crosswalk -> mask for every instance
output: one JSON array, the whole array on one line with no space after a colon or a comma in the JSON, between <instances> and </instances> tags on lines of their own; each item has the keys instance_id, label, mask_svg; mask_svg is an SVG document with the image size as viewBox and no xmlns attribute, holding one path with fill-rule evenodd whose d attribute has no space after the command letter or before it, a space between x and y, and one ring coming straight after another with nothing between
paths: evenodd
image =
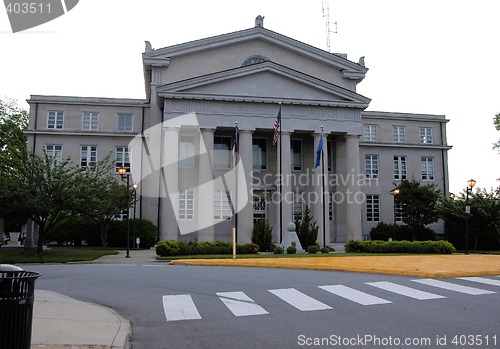
<instances>
[{"instance_id":1,"label":"crosswalk","mask_svg":"<svg viewBox=\"0 0 500 349\"><path fill-rule=\"evenodd\" d=\"M473 284L474 287L458 283L453 280L445 281L427 278L411 280L411 287L388 281L368 282L364 284L387 293L387 298L394 294L422 301L448 298L439 291L450 291L475 296L493 294L497 292L478 287L474 284L500 287L500 280L489 277L461 277L455 279ZM197 307L190 294L181 294L179 295L165 295L162 300L166 321L198 320L202 319ZM216 295L232 314L237 317L266 315L270 314L267 310L242 291L233 291L231 292L216 292ZM333 310L332 306L316 299L294 288L267 290L279 300L301 311L323 311ZM317 287L326 292L363 306L373 306L393 303L393 301L344 285L323 285ZM421 290L422 285L433 292Z\"/></svg>"}]
</instances>

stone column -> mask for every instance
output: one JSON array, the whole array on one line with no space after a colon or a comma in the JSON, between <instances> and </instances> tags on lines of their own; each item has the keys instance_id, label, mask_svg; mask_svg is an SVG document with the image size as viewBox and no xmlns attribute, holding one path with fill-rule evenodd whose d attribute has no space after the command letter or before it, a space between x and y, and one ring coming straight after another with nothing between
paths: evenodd
<instances>
[{"instance_id":1,"label":"stone column","mask_svg":"<svg viewBox=\"0 0 500 349\"><path fill-rule=\"evenodd\" d=\"M347 208L346 216L347 226L347 240L362 240L361 210L361 204L359 201L359 195L356 194L361 191L358 184L359 169L360 165L359 148L359 135L348 134L346 137L346 175L347 183L345 197Z\"/></svg>"},{"instance_id":2,"label":"stone column","mask_svg":"<svg viewBox=\"0 0 500 349\"><path fill-rule=\"evenodd\" d=\"M287 232L286 228L289 222L293 222L292 211L292 197L290 177L291 175L291 159L290 136L290 132L281 132L282 149L281 150L282 154L280 156L280 140L278 137L277 151L278 155L277 158L278 160L277 171L279 171L279 165L281 162L281 178L282 184L281 188L282 192L281 198L282 204L282 217L283 219L282 230L280 233L280 215L279 202L277 209L277 237L279 244ZM279 188L277 188L278 192Z\"/></svg>"},{"instance_id":3,"label":"stone column","mask_svg":"<svg viewBox=\"0 0 500 349\"><path fill-rule=\"evenodd\" d=\"M323 154L321 159L320 166L314 169L314 190L316 194L314 198L317 199L312 208L313 215L319 227L317 242L322 246L330 244L329 203L328 176L328 159L327 134L323 134ZM314 133L314 148L315 160L316 158L316 153L322 133ZM325 224L325 230L323 230L324 222ZM323 186L323 179L324 181L324 189ZM323 161L325 162L323 167Z\"/></svg>"},{"instance_id":4,"label":"stone column","mask_svg":"<svg viewBox=\"0 0 500 349\"><path fill-rule=\"evenodd\" d=\"M178 240L178 225L177 220L179 204L178 172L179 136L180 127L164 127L164 142L165 166L163 166L161 176L160 174L163 198L162 203L160 231L160 236L161 240Z\"/></svg>"},{"instance_id":5,"label":"stone column","mask_svg":"<svg viewBox=\"0 0 500 349\"><path fill-rule=\"evenodd\" d=\"M203 128L199 130L201 134L198 150L199 159L198 164L198 172L199 184L195 198L197 202L197 217L199 229L198 232L198 241L214 241L214 192L213 159L214 137L215 129L209 128Z\"/></svg>"},{"instance_id":6,"label":"stone column","mask_svg":"<svg viewBox=\"0 0 500 349\"><path fill-rule=\"evenodd\" d=\"M241 166L237 166L237 209L240 209L238 213L238 223L237 232L238 234L237 243L246 243L251 241L251 235L253 227L253 202L252 198L253 186L253 180L250 174L253 169L252 136L253 130L239 130L239 138L238 153L244 172L240 174Z\"/></svg>"}]
</instances>

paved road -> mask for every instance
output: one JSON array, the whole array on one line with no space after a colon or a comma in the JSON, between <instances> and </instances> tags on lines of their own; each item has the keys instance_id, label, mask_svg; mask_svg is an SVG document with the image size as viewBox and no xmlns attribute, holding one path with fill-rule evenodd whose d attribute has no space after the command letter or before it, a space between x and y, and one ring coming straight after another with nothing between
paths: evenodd
<instances>
[{"instance_id":1,"label":"paved road","mask_svg":"<svg viewBox=\"0 0 500 349\"><path fill-rule=\"evenodd\" d=\"M433 279L356 273L227 267L201 267L154 265L92 265L94 264L26 266L27 270L39 271L42 275L36 284L36 288L56 291L78 299L102 304L113 308L131 321L133 329L132 345L134 349L189 348L270 348L325 347L364 348L394 348L404 346L411 348L500 348L500 277L457 279Z\"/></svg>"}]
</instances>

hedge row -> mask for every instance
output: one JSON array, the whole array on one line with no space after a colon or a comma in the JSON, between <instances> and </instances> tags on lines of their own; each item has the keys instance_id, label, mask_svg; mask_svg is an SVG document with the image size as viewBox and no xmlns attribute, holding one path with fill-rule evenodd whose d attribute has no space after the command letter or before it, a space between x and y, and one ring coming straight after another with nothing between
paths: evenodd
<instances>
[{"instance_id":1,"label":"hedge row","mask_svg":"<svg viewBox=\"0 0 500 349\"><path fill-rule=\"evenodd\" d=\"M203 255L214 254L232 254L232 243L223 241L207 242L182 242L171 240L165 240L157 243L155 248L157 255L164 257L173 256ZM255 254L259 252L259 246L255 244L246 243L248 244L236 244L236 254Z\"/></svg>"},{"instance_id":2,"label":"hedge row","mask_svg":"<svg viewBox=\"0 0 500 349\"><path fill-rule=\"evenodd\" d=\"M345 248L346 252L357 253L411 253L434 254L450 254L455 252L455 247L447 241L392 241L388 242L379 240L369 240L365 241L357 240L352 240L345 244Z\"/></svg>"}]
</instances>

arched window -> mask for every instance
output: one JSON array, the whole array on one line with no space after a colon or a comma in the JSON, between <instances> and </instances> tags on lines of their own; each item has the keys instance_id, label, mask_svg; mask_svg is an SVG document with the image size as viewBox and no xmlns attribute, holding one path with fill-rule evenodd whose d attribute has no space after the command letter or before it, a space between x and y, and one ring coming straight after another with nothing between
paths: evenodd
<instances>
[{"instance_id":1,"label":"arched window","mask_svg":"<svg viewBox=\"0 0 500 349\"><path fill-rule=\"evenodd\" d=\"M269 60L268 58L261 56L251 56L244 61L241 66L247 66L264 62Z\"/></svg>"}]
</instances>

